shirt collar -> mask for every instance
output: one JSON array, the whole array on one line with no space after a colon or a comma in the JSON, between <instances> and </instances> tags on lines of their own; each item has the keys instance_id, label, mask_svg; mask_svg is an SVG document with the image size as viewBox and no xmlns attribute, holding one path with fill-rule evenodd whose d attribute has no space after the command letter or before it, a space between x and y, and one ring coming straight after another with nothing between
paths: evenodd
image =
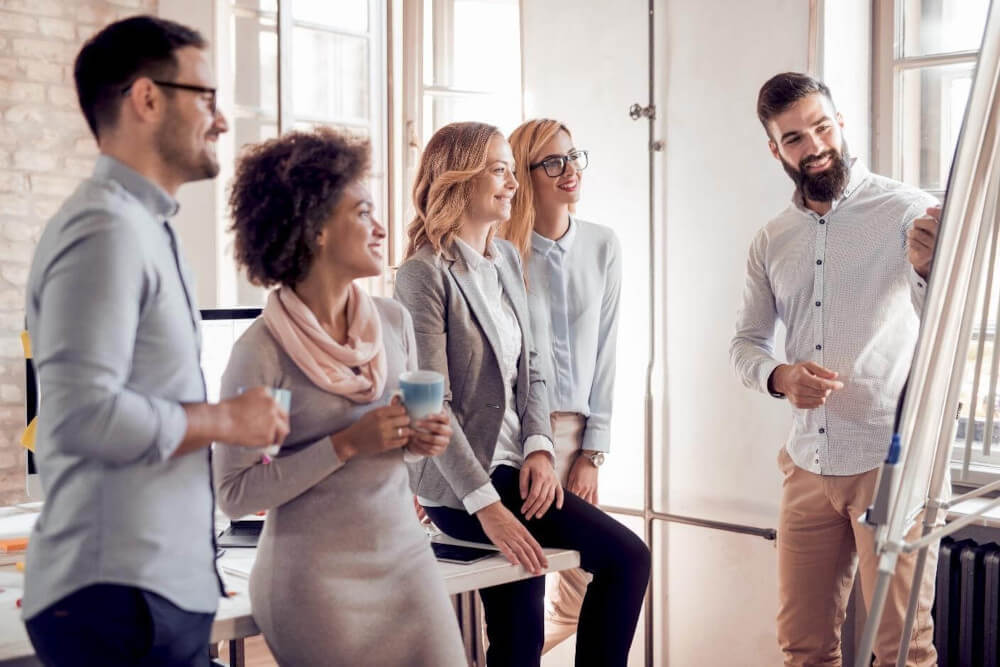
<instances>
[{"instance_id":1,"label":"shirt collar","mask_svg":"<svg viewBox=\"0 0 1000 667\"><path fill-rule=\"evenodd\" d=\"M547 238L533 231L532 234L532 251L544 257L557 248L565 255L570 249L577 233L577 225L570 215L568 229L559 239L553 240Z\"/></svg>"},{"instance_id":2,"label":"shirt collar","mask_svg":"<svg viewBox=\"0 0 1000 667\"><path fill-rule=\"evenodd\" d=\"M97 159L93 174L98 179L115 181L138 200L150 213L156 220L160 221L174 216L179 208L178 202L160 187L120 161L106 154L101 154Z\"/></svg>"},{"instance_id":3,"label":"shirt collar","mask_svg":"<svg viewBox=\"0 0 1000 667\"><path fill-rule=\"evenodd\" d=\"M831 211L836 209L857 192L860 188L868 179L870 175L869 171L855 156L850 159L850 176L847 184L841 196L832 202ZM803 195L797 188L792 197L792 201L795 207L804 212L810 214L816 213L805 206Z\"/></svg>"},{"instance_id":4,"label":"shirt collar","mask_svg":"<svg viewBox=\"0 0 1000 667\"><path fill-rule=\"evenodd\" d=\"M456 236L454 239L458 251L472 271L478 272L487 267L495 267L498 263L499 259L499 255L492 241L487 246L485 255L480 253L470 245L460 238Z\"/></svg>"}]
</instances>

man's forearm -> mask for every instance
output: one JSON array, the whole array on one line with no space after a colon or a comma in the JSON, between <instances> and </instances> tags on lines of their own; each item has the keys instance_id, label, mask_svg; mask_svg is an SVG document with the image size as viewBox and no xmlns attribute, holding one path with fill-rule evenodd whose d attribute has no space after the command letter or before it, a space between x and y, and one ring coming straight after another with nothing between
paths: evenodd
<instances>
[{"instance_id":1,"label":"man's forearm","mask_svg":"<svg viewBox=\"0 0 1000 667\"><path fill-rule=\"evenodd\" d=\"M182 404L187 420L187 426L183 439L170 457L173 458L199 450L210 445L215 441L225 441L231 430L232 418L225 404L195 403Z\"/></svg>"}]
</instances>

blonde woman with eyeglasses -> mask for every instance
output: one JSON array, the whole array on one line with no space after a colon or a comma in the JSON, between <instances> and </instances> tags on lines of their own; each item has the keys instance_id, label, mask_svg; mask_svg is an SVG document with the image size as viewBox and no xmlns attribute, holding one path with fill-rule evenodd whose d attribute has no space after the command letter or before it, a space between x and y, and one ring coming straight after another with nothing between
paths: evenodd
<instances>
[{"instance_id":1,"label":"blonde woman with eyeglasses","mask_svg":"<svg viewBox=\"0 0 1000 667\"><path fill-rule=\"evenodd\" d=\"M426 145L414 189L415 216L409 227L409 245L395 282L396 296L409 310L414 323L420 367L441 372L446 379L445 404L454 418L452 439L443 455L411 465L411 477L419 501L435 524L450 537L495 544L508 560L539 576L547 565L542 546L579 550L583 569L594 575L582 603L575 664L625 667L648 579L650 560L648 548L631 531L572 492L564 492L555 472L548 395L534 350L520 255L511 243L494 238L496 227L508 219L518 183L511 148L496 127L479 123L454 123L441 128ZM487 625L489 667L539 665L544 635L544 577L538 577L481 590Z\"/></svg>"},{"instance_id":2,"label":"blonde woman with eyeglasses","mask_svg":"<svg viewBox=\"0 0 1000 667\"><path fill-rule=\"evenodd\" d=\"M515 245L527 270L527 293L532 330L542 372L546 378L554 443L556 473L565 488L593 505L598 503L598 473L610 448L610 424L615 367L615 347L621 279L621 250L612 229L578 219L573 213L580 198L583 172L588 165L588 152L576 147L568 127L553 119L533 119L522 124L509 136L516 168L521 175L521 184L514 197L511 218L501 226L500 234ZM582 569L554 573L548 580L544 653L576 632L582 602L590 578Z\"/></svg>"}]
</instances>

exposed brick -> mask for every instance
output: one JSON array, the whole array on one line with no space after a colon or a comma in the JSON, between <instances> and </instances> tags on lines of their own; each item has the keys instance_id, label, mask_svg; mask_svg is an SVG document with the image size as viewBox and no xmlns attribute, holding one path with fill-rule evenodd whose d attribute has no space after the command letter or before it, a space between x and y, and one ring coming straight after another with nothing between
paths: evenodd
<instances>
[{"instance_id":1,"label":"exposed brick","mask_svg":"<svg viewBox=\"0 0 1000 667\"><path fill-rule=\"evenodd\" d=\"M13 156L13 163L16 168L34 171L53 171L56 167L58 161L54 155L30 150L32 151L16 151Z\"/></svg>"},{"instance_id":2,"label":"exposed brick","mask_svg":"<svg viewBox=\"0 0 1000 667\"><path fill-rule=\"evenodd\" d=\"M9 57L0 57L0 79L12 79L17 77L18 63L17 59Z\"/></svg>"},{"instance_id":3,"label":"exposed brick","mask_svg":"<svg viewBox=\"0 0 1000 667\"><path fill-rule=\"evenodd\" d=\"M0 400L6 403L22 401L23 399L23 394L20 387L9 384L0 385ZM0 465L3 465L1 459L0 461Z\"/></svg>"},{"instance_id":4,"label":"exposed brick","mask_svg":"<svg viewBox=\"0 0 1000 667\"><path fill-rule=\"evenodd\" d=\"M59 16L63 15L64 6L73 6L63 0L0 0L0 9L16 12L25 13L37 16Z\"/></svg>"},{"instance_id":5,"label":"exposed brick","mask_svg":"<svg viewBox=\"0 0 1000 667\"><path fill-rule=\"evenodd\" d=\"M37 32L38 25L35 19L29 15L0 11L0 25L5 33L24 33L33 34Z\"/></svg>"},{"instance_id":6,"label":"exposed brick","mask_svg":"<svg viewBox=\"0 0 1000 667\"><path fill-rule=\"evenodd\" d=\"M78 103L76 93L74 89L69 87L60 85L61 86L50 86L48 90L48 100L54 105L65 108L76 108Z\"/></svg>"},{"instance_id":7,"label":"exposed brick","mask_svg":"<svg viewBox=\"0 0 1000 667\"><path fill-rule=\"evenodd\" d=\"M0 192L15 193L19 193L27 191L28 187L27 177L22 174L5 172L0 173Z\"/></svg>"},{"instance_id":8,"label":"exposed brick","mask_svg":"<svg viewBox=\"0 0 1000 667\"><path fill-rule=\"evenodd\" d=\"M26 194L5 194L0 194L0 215L6 215L23 216L28 214L29 210L29 200Z\"/></svg>"},{"instance_id":9,"label":"exposed brick","mask_svg":"<svg viewBox=\"0 0 1000 667\"><path fill-rule=\"evenodd\" d=\"M54 62L59 63L72 61L78 48L76 44L71 45L60 41L26 38L14 38L10 49L14 55L22 57L38 58L48 62Z\"/></svg>"},{"instance_id":10,"label":"exposed brick","mask_svg":"<svg viewBox=\"0 0 1000 667\"><path fill-rule=\"evenodd\" d=\"M67 40L76 40L76 33L74 24L69 21L51 18L40 18L38 21L38 27L41 34L46 36L55 37Z\"/></svg>"},{"instance_id":11,"label":"exposed brick","mask_svg":"<svg viewBox=\"0 0 1000 667\"><path fill-rule=\"evenodd\" d=\"M67 173L71 173L77 175L81 178L91 174L94 168L95 159L91 158L86 158L66 157L65 164Z\"/></svg>"},{"instance_id":12,"label":"exposed brick","mask_svg":"<svg viewBox=\"0 0 1000 667\"><path fill-rule=\"evenodd\" d=\"M4 114L4 119L9 123L18 124L22 123L33 124L42 124L45 116L43 108L21 105L9 107Z\"/></svg>"},{"instance_id":13,"label":"exposed brick","mask_svg":"<svg viewBox=\"0 0 1000 667\"><path fill-rule=\"evenodd\" d=\"M45 98L44 85L37 83L30 83L0 80L0 100L4 100L21 103L26 102L43 102Z\"/></svg>"},{"instance_id":14,"label":"exposed brick","mask_svg":"<svg viewBox=\"0 0 1000 667\"><path fill-rule=\"evenodd\" d=\"M65 198L40 197L36 196L32 198L32 210L35 222L35 227L29 227L27 231L30 235L28 238L35 240L38 238L41 224L54 216L61 206Z\"/></svg>"},{"instance_id":15,"label":"exposed brick","mask_svg":"<svg viewBox=\"0 0 1000 667\"><path fill-rule=\"evenodd\" d=\"M67 196L74 191L79 182L79 178L71 178L46 174L31 174L29 178L31 192L44 195Z\"/></svg>"},{"instance_id":16,"label":"exposed brick","mask_svg":"<svg viewBox=\"0 0 1000 667\"><path fill-rule=\"evenodd\" d=\"M61 83L65 80L64 75L65 66L58 64L42 62L28 59L22 59L17 61L18 69L27 80L48 83Z\"/></svg>"},{"instance_id":17,"label":"exposed brick","mask_svg":"<svg viewBox=\"0 0 1000 667\"><path fill-rule=\"evenodd\" d=\"M22 242L27 242L32 240L35 232L34 226L23 220L11 220L3 223L2 228L3 238L9 241ZM11 260L3 263L0 267L0 273L4 269L2 268L15 263Z\"/></svg>"},{"instance_id":18,"label":"exposed brick","mask_svg":"<svg viewBox=\"0 0 1000 667\"><path fill-rule=\"evenodd\" d=\"M24 241L8 241L0 239L0 262L9 261L25 261L26 258L32 257L35 245L36 244Z\"/></svg>"},{"instance_id":19,"label":"exposed brick","mask_svg":"<svg viewBox=\"0 0 1000 667\"><path fill-rule=\"evenodd\" d=\"M92 135L89 134L84 138L77 139L74 144L74 151L81 154L96 156L99 151L95 140Z\"/></svg>"},{"instance_id":20,"label":"exposed brick","mask_svg":"<svg viewBox=\"0 0 1000 667\"><path fill-rule=\"evenodd\" d=\"M10 288L6 288L0 287L0 308L16 308L22 306L24 302L24 294L22 289L18 287ZM20 350L20 341L15 341L16 346L20 351L21 356L23 356L23 350ZM5 350L5 356L7 356Z\"/></svg>"}]
</instances>

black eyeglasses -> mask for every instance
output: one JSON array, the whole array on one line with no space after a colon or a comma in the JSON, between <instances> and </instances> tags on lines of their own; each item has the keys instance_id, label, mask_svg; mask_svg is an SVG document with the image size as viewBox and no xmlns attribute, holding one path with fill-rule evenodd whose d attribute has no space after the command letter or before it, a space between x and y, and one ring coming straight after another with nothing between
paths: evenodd
<instances>
[{"instance_id":1,"label":"black eyeglasses","mask_svg":"<svg viewBox=\"0 0 1000 667\"><path fill-rule=\"evenodd\" d=\"M529 165L529 170L533 170L539 167L543 167L547 176L554 178L562 176L565 172L567 164L572 162L576 171L582 171L586 169L589 163L588 151L584 150L573 151L565 155L556 155L550 156L534 164Z\"/></svg>"},{"instance_id":2,"label":"black eyeglasses","mask_svg":"<svg viewBox=\"0 0 1000 667\"><path fill-rule=\"evenodd\" d=\"M208 103L210 112L215 115L217 111L216 98L217 89L195 85L178 83L166 81L150 79L155 84L162 87L189 91L209 95ZM126 95L132 88L135 82L134 81L122 89L122 96Z\"/></svg>"}]
</instances>

